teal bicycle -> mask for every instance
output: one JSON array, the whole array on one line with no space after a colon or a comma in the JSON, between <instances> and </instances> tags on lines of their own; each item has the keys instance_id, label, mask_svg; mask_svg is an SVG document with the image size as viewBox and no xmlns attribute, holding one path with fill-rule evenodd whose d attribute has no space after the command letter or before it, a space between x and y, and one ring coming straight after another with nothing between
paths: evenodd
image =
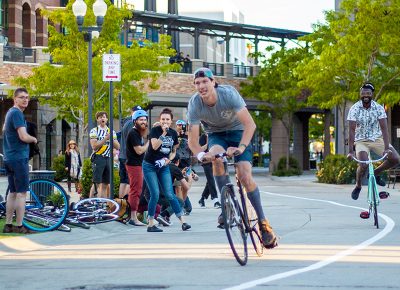
<instances>
[{"instance_id":1,"label":"teal bicycle","mask_svg":"<svg viewBox=\"0 0 400 290\"><path fill-rule=\"evenodd\" d=\"M368 219L372 213L373 214L374 220L374 225L379 230L378 210L377 208L380 202L380 195L377 188L376 178L374 174L374 170L373 163L379 162L383 160L387 157L387 153L384 156L376 160L369 159L365 161L359 160L353 156L353 159L357 162L363 164L368 164L368 170L369 174L368 183L368 190L367 199L369 206L368 212L361 212L360 217L364 219Z\"/></svg>"}]
</instances>

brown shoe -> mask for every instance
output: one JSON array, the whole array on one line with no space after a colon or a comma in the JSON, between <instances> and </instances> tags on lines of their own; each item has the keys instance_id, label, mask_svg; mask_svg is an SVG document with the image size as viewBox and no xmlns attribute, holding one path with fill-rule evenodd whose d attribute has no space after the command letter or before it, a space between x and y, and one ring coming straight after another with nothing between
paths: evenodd
<instances>
[{"instance_id":1,"label":"brown shoe","mask_svg":"<svg viewBox=\"0 0 400 290\"><path fill-rule=\"evenodd\" d=\"M14 227L12 224L5 224L3 229L3 233L13 233Z\"/></svg>"},{"instance_id":2,"label":"brown shoe","mask_svg":"<svg viewBox=\"0 0 400 290\"><path fill-rule=\"evenodd\" d=\"M28 229L24 226L18 227L20 226L15 226L14 229L13 233L14 231L14 233L23 234L30 234L34 233L34 232Z\"/></svg>"},{"instance_id":3,"label":"brown shoe","mask_svg":"<svg viewBox=\"0 0 400 290\"><path fill-rule=\"evenodd\" d=\"M259 223L261 232L262 239L264 247L269 249L272 248L276 247L278 245L276 236L271 227L267 219L266 219L264 220L263 220Z\"/></svg>"}]
</instances>

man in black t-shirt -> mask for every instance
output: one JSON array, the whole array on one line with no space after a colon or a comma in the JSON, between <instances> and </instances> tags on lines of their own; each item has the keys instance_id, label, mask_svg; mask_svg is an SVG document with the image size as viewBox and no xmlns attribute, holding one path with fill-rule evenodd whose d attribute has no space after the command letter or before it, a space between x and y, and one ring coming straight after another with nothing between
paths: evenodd
<instances>
[{"instance_id":1,"label":"man in black t-shirt","mask_svg":"<svg viewBox=\"0 0 400 290\"><path fill-rule=\"evenodd\" d=\"M143 184L142 161L143 163L144 154L148 147L148 140L144 141L144 137L147 133L148 115L144 110L138 110L131 116L134 123L133 127L129 132L126 138L126 162L125 166L128 174L130 188L128 196L128 201L131 208L131 219L128 224L138 226L146 226L137 217L137 213L140 197L142 190Z\"/></svg>"}]
</instances>

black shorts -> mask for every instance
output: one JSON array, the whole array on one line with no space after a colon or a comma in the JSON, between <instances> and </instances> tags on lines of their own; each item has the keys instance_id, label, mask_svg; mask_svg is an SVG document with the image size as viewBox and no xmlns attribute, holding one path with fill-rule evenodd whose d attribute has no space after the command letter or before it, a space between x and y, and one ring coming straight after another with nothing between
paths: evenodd
<instances>
[{"instance_id":1,"label":"black shorts","mask_svg":"<svg viewBox=\"0 0 400 290\"><path fill-rule=\"evenodd\" d=\"M120 183L129 184L129 180L128 175L126 169L125 162L126 164L126 159L119 159L119 171Z\"/></svg>"},{"instance_id":2,"label":"black shorts","mask_svg":"<svg viewBox=\"0 0 400 290\"><path fill-rule=\"evenodd\" d=\"M96 183L100 183L109 184L110 182L110 167L109 163L110 161L109 157L104 157L100 155L95 155L94 159L92 163L93 173L93 182Z\"/></svg>"}]
</instances>

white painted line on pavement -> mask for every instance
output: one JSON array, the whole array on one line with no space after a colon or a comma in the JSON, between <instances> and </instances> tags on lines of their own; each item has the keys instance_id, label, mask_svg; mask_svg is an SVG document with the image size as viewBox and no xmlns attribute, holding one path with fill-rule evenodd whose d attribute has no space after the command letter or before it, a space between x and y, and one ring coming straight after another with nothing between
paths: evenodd
<instances>
[{"instance_id":1,"label":"white painted line on pavement","mask_svg":"<svg viewBox=\"0 0 400 290\"><path fill-rule=\"evenodd\" d=\"M391 218L383 214L379 213L379 217L383 218L386 222L385 228L383 229L377 234L371 238L355 246L349 248L325 259L318 262L305 267L294 270L289 271L276 274L259 279L240 284L239 285L223 289L224 290L236 290L247 289L255 287L269 282L278 280L303 273L319 269L324 267L365 248L376 242L384 237L392 231L394 227L395 223ZM294 196L282 194L261 191L259 192L265 193L270 195L306 200L327 203L338 206L351 208L365 210L364 208L342 204L337 202L326 200L317 199Z\"/></svg>"}]
</instances>

